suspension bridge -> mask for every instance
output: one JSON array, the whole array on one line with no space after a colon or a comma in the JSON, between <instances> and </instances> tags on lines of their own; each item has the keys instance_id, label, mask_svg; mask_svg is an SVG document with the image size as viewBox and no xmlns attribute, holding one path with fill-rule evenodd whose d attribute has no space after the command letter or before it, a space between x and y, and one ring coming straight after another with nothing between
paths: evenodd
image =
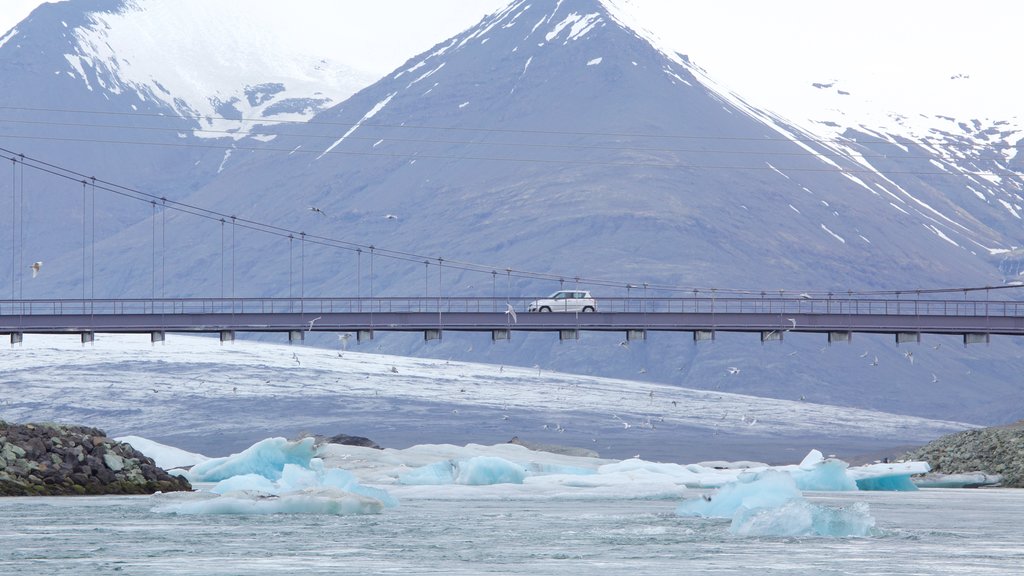
<instances>
[{"instance_id":1,"label":"suspension bridge","mask_svg":"<svg viewBox=\"0 0 1024 576\"><path fill-rule=\"evenodd\" d=\"M622 332L627 341L646 339L649 332L691 332L695 341L712 340L718 332L757 332L762 342L782 340L788 332L822 333L831 342L849 341L854 332L892 334L897 343L919 341L922 333L961 335L965 344L989 342L990 335L1024 336L1024 300L991 300L991 293L1016 286L877 292L777 293L682 287L643 283L643 296L631 296L642 284L574 277L575 284L591 287L598 298L597 311L582 313L527 313L528 303L535 298L496 296L499 275L511 285L512 277L564 284L563 276L482 265L388 249L313 234L226 214L111 183L0 148L0 157L12 161L11 198L11 299L0 300L0 335L9 335L12 344L21 342L25 334L80 334L83 342L92 341L97 333L149 333L154 342L163 341L167 333L213 333L230 342L238 332L286 333L290 342L301 341L311 332L332 332L353 335L358 343L373 338L376 332L422 332L426 340L440 339L446 331L489 332L493 340L510 340L514 332L552 332L562 339L579 339L581 331ZM25 169L81 186L81 271L81 297L40 299L24 298L23 287L26 270L40 271L25 261ZM149 247L151 298L95 298L96 194L104 192L119 200L142 202L151 213L152 241ZM165 298L166 215L169 211L213 222L221 231L221 296L208 298ZM235 230L239 228L287 239L289 255L288 298L235 297ZM347 251L355 255L355 298L306 297L305 291L305 249L307 244ZM374 259L386 258L414 266L424 265L424 296L380 297L374 295ZM492 283L491 297L442 295L444 270L486 275ZM292 245L299 244L299 297L293 297ZM363 257L369 259L368 297L362 295ZM436 296L428 296L431 266L436 267ZM602 297L601 288L611 295L625 288L627 297ZM675 295L649 297L649 293Z\"/></svg>"},{"instance_id":2,"label":"suspension bridge","mask_svg":"<svg viewBox=\"0 0 1024 576\"><path fill-rule=\"evenodd\" d=\"M622 332L627 341L646 339L649 331L691 332L695 341L714 339L717 332L757 332L762 342L782 340L788 332L825 334L829 342L849 342L854 332L892 334L897 343L920 341L921 333L961 335L965 344L989 342L990 334L1024 336L1024 302L980 300L776 297L740 298L612 298L599 300L597 312L525 312L529 300L474 297L423 298L390 298L248 298L0 300L0 334L9 334L12 343L20 343L25 333L78 333L86 343L97 333L149 333L154 342L163 341L167 332L219 334L222 342L234 340L236 332L285 332L290 342L301 341L311 332L331 332L354 335L358 343L373 338L375 331L422 332L426 340L440 339L445 331L489 332L493 340L508 340L514 332L557 332L559 339L579 339L581 331Z\"/></svg>"}]
</instances>

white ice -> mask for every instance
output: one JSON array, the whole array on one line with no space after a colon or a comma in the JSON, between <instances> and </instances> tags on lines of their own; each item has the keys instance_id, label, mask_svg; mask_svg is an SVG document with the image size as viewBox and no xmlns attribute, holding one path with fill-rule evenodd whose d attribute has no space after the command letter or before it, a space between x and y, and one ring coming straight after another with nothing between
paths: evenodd
<instances>
[{"instance_id":1,"label":"white ice","mask_svg":"<svg viewBox=\"0 0 1024 576\"><path fill-rule=\"evenodd\" d=\"M922 462L849 468L845 462L824 457L815 449L798 465L772 467L756 463L723 464L715 462L685 465L651 462L635 458L620 461L531 450L517 444L479 445L420 445L400 450L329 444L315 446L312 437L296 441L270 437L233 456L203 460L185 474L201 490L190 496L161 496L157 511L184 514L230 514L295 513L353 514L378 513L404 499L568 500L633 499L679 499L695 488L719 487L719 494L709 500L702 497L685 501L676 512L719 517L736 516L741 505L748 510L780 507L800 495L800 489L822 491L857 490L859 486L874 489L914 489L909 475L927 472L928 465ZM782 511L790 523L794 515L810 517L812 527L837 513L803 504ZM136 441L163 467L165 457L178 455L171 448L146 440ZM825 523L839 536L867 523L841 515ZM757 512L756 526L768 522L767 512Z\"/></svg>"}]
</instances>

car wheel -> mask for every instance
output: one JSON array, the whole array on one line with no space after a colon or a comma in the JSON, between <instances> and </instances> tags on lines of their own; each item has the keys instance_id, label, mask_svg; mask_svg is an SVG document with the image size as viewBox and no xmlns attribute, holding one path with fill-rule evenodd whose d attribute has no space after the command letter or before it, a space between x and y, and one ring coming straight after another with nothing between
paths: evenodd
<instances>
[{"instance_id":1,"label":"car wheel","mask_svg":"<svg viewBox=\"0 0 1024 576\"><path fill-rule=\"evenodd\" d=\"M583 308L583 312L586 313L595 312L595 310L594 308L590 306L587 306Z\"/></svg>"},{"instance_id":2,"label":"car wheel","mask_svg":"<svg viewBox=\"0 0 1024 576\"><path fill-rule=\"evenodd\" d=\"M545 312L551 312L551 311L550 307L544 306L540 308L539 311L540 312L544 313Z\"/></svg>"}]
</instances>

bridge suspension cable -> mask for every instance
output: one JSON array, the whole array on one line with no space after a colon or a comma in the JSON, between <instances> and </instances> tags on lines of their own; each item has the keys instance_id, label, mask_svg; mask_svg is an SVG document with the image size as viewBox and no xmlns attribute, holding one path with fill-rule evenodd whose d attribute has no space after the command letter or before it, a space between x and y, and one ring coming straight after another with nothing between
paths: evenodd
<instances>
[{"instance_id":1,"label":"bridge suspension cable","mask_svg":"<svg viewBox=\"0 0 1024 576\"><path fill-rule=\"evenodd\" d=\"M25 167L65 179L91 185L92 250L91 297L95 296L95 192L98 188L124 198L147 203L159 201L164 208L164 220L163 233L166 234L166 209L210 220L225 222L230 217L232 225L232 298L234 294L235 231L237 227L289 239L289 245L297 234L301 240L302 261L306 243L355 252L357 259L357 294L361 294L361 255L364 250L370 251L370 297L374 295L374 256L413 263L436 259L439 266L439 284L441 280L441 267L483 274L495 274L499 268L495 266L419 254L307 233L269 223L243 218L160 196L90 176L0 147L0 158L11 160L16 169L20 164L23 184ZM722 295L764 295L764 291L740 288L685 286L658 283L625 281L522 270L505 267L509 291L512 277L524 279L559 282L571 277L578 284L617 288L642 285L653 290L672 293L707 293ZM1008 285L1001 286L964 287L929 289L884 290L811 291L789 290L795 293L807 293L822 297L836 295L882 295L951 293L1019 287ZM300 262L300 293L304 294L304 262Z\"/></svg>"}]
</instances>

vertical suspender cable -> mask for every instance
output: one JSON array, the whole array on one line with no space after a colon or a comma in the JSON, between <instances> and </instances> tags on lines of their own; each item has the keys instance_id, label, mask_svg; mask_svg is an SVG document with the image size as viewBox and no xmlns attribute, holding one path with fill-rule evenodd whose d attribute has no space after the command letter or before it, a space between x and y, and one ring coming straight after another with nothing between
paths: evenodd
<instances>
[{"instance_id":1,"label":"vertical suspender cable","mask_svg":"<svg viewBox=\"0 0 1024 576\"><path fill-rule=\"evenodd\" d=\"M17 265L16 250L17 229L16 226L17 202L16 192L17 188L16 184L17 180L17 158L12 156L12 186L11 190L12 198L12 207L11 211L12 227L11 258L11 269L12 273L11 280L11 299L15 300L17 295L16 290Z\"/></svg>"},{"instance_id":2,"label":"vertical suspender cable","mask_svg":"<svg viewBox=\"0 0 1024 576\"><path fill-rule=\"evenodd\" d=\"M300 312L304 312L304 256L305 234L304 232L300 232Z\"/></svg>"},{"instance_id":3,"label":"vertical suspender cable","mask_svg":"<svg viewBox=\"0 0 1024 576\"><path fill-rule=\"evenodd\" d=\"M84 179L82 182L82 265L82 292L83 308L86 297L86 285L87 281L86 270L86 247L87 243L86 226L87 189L87 183Z\"/></svg>"},{"instance_id":4,"label":"vertical suspender cable","mask_svg":"<svg viewBox=\"0 0 1024 576\"><path fill-rule=\"evenodd\" d=\"M231 273L231 296L233 300L235 297L235 250L236 241L235 243L236 225L236 217L232 215L232 244L231 248L232 250ZM234 309L234 304L232 304L232 308Z\"/></svg>"},{"instance_id":5,"label":"vertical suspender cable","mask_svg":"<svg viewBox=\"0 0 1024 576\"><path fill-rule=\"evenodd\" d=\"M156 246L157 242L156 235L156 202L151 200L152 212L152 245L151 268L151 297L154 301L156 297Z\"/></svg>"},{"instance_id":6,"label":"vertical suspender cable","mask_svg":"<svg viewBox=\"0 0 1024 576\"><path fill-rule=\"evenodd\" d=\"M91 235L90 250L90 264L91 268L90 273L90 299L95 300L95 246L96 242L95 237L95 218L96 178L91 176L91 183L92 183L90 200L91 210L91 220L90 231Z\"/></svg>"},{"instance_id":7,"label":"vertical suspender cable","mask_svg":"<svg viewBox=\"0 0 1024 576\"><path fill-rule=\"evenodd\" d=\"M18 204L19 220L19 246L18 250L19 258L19 263L18 267L19 275L19 299L23 298L24 262L24 169L24 156L22 155L19 183L19 200Z\"/></svg>"},{"instance_id":8,"label":"vertical suspender cable","mask_svg":"<svg viewBox=\"0 0 1024 576\"><path fill-rule=\"evenodd\" d=\"M161 292L161 299L165 298L166 262L166 198L162 196L161 200L163 205L161 211Z\"/></svg>"},{"instance_id":9,"label":"vertical suspender cable","mask_svg":"<svg viewBox=\"0 0 1024 576\"><path fill-rule=\"evenodd\" d=\"M221 254L220 273L221 287L220 296L223 301L225 294L225 222L225 218L220 218L221 228Z\"/></svg>"}]
</instances>

